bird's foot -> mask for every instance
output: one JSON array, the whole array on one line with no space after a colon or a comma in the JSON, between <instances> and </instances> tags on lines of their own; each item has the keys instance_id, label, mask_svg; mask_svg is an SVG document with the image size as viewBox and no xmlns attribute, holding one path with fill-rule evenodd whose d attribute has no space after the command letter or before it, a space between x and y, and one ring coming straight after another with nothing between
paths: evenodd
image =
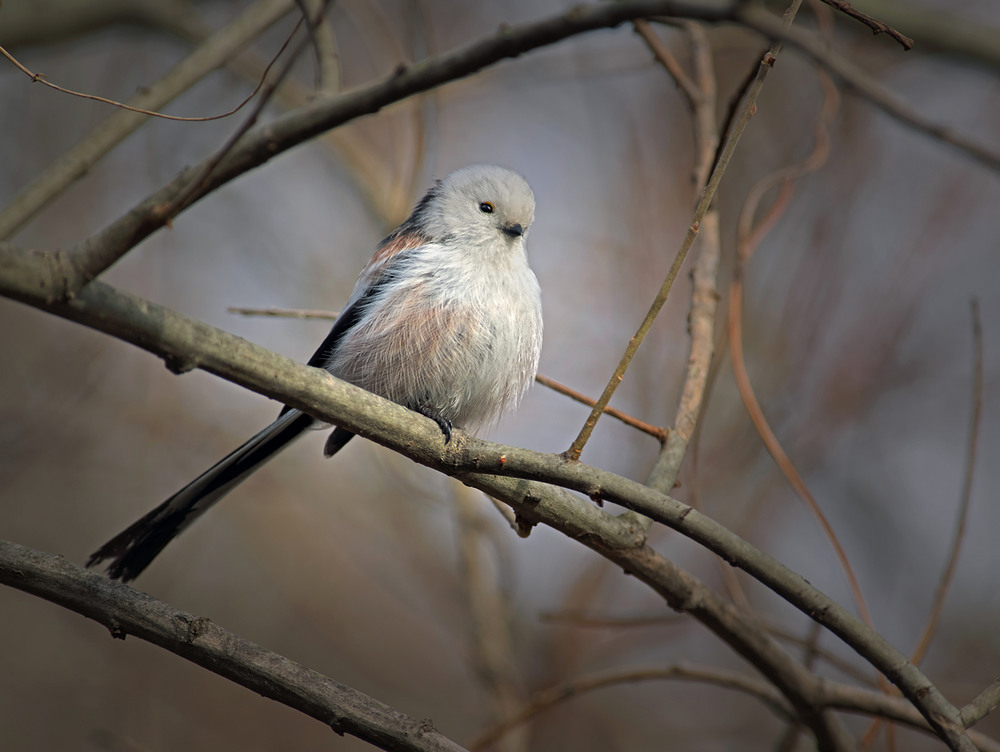
<instances>
[{"instance_id":1,"label":"bird's foot","mask_svg":"<svg viewBox=\"0 0 1000 752\"><path fill-rule=\"evenodd\" d=\"M434 421L440 428L444 437L444 442L446 445L451 441L453 424L451 420L440 414L437 410L430 406L421 404L416 407L415 411L424 416Z\"/></svg>"}]
</instances>

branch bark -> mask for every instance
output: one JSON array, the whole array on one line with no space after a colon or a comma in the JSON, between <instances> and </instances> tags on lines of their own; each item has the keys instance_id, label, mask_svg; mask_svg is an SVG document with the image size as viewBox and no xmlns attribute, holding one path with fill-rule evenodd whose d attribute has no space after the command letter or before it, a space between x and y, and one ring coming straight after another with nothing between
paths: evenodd
<instances>
[{"instance_id":1,"label":"branch bark","mask_svg":"<svg viewBox=\"0 0 1000 752\"><path fill-rule=\"evenodd\" d=\"M0 579L2 583L50 601L103 624L117 640L133 634L270 699L296 709L330 726L339 735L349 734L384 749L402 752L461 752L464 748L439 733L428 720L415 720L370 697L223 629L208 619L183 612L144 593L68 562L64 558L36 551L0 539Z\"/></svg>"},{"instance_id":2,"label":"branch bark","mask_svg":"<svg viewBox=\"0 0 1000 752\"><path fill-rule=\"evenodd\" d=\"M171 310L99 282L92 283L73 300L50 302L43 293L11 290L4 277L4 249L0 245L0 292L112 335L159 355L175 373L200 368L380 443L420 463L435 468L512 505L524 521L550 525L610 559L660 593L671 606L694 614L779 686L817 736L838 737L826 713L816 713L809 686L816 679L784 654L751 619L738 616L734 607L718 600L709 590L647 546L642 530L566 493L551 494L546 483L582 492L595 500L609 500L665 524L743 569L838 636L887 676L920 711L940 736L955 750L972 750L958 711L920 671L884 639L798 575L713 520L682 503L633 481L563 457L498 445L457 433L450 444L442 447L439 429L433 421L331 376Z\"/></svg>"}]
</instances>

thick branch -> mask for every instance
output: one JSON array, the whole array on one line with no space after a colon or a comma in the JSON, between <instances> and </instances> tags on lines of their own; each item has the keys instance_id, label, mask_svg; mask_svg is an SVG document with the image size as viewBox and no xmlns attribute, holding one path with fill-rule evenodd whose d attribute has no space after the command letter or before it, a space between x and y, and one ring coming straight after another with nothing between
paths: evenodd
<instances>
[{"instance_id":1,"label":"thick branch","mask_svg":"<svg viewBox=\"0 0 1000 752\"><path fill-rule=\"evenodd\" d=\"M257 128L239 140L215 168L190 191L192 180L200 178L215 156L181 172L173 180L116 221L71 250L65 278L52 282L68 298L103 272L137 244L173 219L176 215L212 191L287 150L333 128L421 92L473 74L504 59L511 58L588 31L616 26L637 18L668 15L718 21L731 17L733 10L729 4L688 3L665 0L630 0L623 2L578 6L563 14L539 22L502 29L498 34L397 70L382 82L332 98L321 98Z\"/></svg>"},{"instance_id":2,"label":"thick branch","mask_svg":"<svg viewBox=\"0 0 1000 752\"><path fill-rule=\"evenodd\" d=\"M568 495L552 495L519 483L498 483L483 472L538 480L586 493L594 499L609 499L677 530L743 569L835 633L894 682L954 749L970 749L957 711L928 679L888 642L802 578L716 522L685 505L636 482L559 456L505 447L458 434L446 448L433 421L337 379L320 369L310 368L210 326L96 281L72 301L51 303L42 295L21 290L12 296L137 345L162 357L178 373L198 367L351 430L511 503L526 521L546 523L593 548L652 586L674 606L696 614L705 607L706 592L695 582L676 590L686 575L645 545L642 531ZM768 675L802 712L808 709L807 672L789 674L790 667L768 652L784 654L759 630L747 636L735 628L723 630L728 643ZM699 618L717 630L719 614L733 607L722 604ZM0 294L5 291L0 252ZM700 597L691 599L692 588Z\"/></svg>"},{"instance_id":3,"label":"thick branch","mask_svg":"<svg viewBox=\"0 0 1000 752\"><path fill-rule=\"evenodd\" d=\"M68 562L64 558L32 550L7 541L0 541L0 582L58 604L105 625L117 639L131 634L179 655L257 693L298 710L330 726L338 735L350 734L386 750L421 752L460 752L464 748L437 732L428 721L417 721L353 689L227 631L205 618L188 614L135 589Z\"/></svg>"}]
</instances>

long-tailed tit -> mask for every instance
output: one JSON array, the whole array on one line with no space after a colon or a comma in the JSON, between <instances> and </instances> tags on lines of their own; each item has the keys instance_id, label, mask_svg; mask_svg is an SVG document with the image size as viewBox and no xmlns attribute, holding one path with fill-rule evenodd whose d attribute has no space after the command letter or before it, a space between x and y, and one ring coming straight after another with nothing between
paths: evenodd
<instances>
[{"instance_id":1,"label":"long-tailed tit","mask_svg":"<svg viewBox=\"0 0 1000 752\"><path fill-rule=\"evenodd\" d=\"M472 166L457 171L436 183L418 203L407 221L383 240L359 277L349 301L309 364L434 419L448 442L452 426L475 429L516 404L536 375L542 339L540 289L526 257L525 236L534 216L534 196L524 177L498 166ZM169 542L221 498L307 429L325 426L308 415L286 405L277 420L103 546L89 558L88 567L109 560L108 576L125 581L134 580ZM323 453L328 457L340 450L354 434L337 426L327 439Z\"/></svg>"}]
</instances>

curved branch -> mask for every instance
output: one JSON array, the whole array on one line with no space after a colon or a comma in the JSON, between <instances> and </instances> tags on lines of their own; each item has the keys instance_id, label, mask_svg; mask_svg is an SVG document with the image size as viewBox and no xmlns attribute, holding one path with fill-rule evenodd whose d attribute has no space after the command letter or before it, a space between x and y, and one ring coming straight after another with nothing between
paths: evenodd
<instances>
[{"instance_id":1,"label":"curved branch","mask_svg":"<svg viewBox=\"0 0 1000 752\"><path fill-rule=\"evenodd\" d=\"M434 729L428 721L415 720L372 698L227 631L207 619L183 612L146 594L71 563L61 557L39 552L8 541L0 541L0 582L48 600L105 625L116 639L133 635L165 649L268 698L298 710L330 726L339 735L349 734L386 750L421 752L461 752L463 748Z\"/></svg>"},{"instance_id":2,"label":"curved branch","mask_svg":"<svg viewBox=\"0 0 1000 752\"><path fill-rule=\"evenodd\" d=\"M332 98L321 98L252 130L238 141L218 165L214 165L215 155L179 173L173 180L103 230L78 244L66 254L65 276L50 281L61 297L71 297L143 240L206 195L239 176L263 164L275 156L326 131L416 94L466 77L496 63L592 30L614 27L637 18L668 15L720 22L733 16L733 5L651 0L628 0L621 2L580 6L539 22L501 29L497 34L451 51L399 69L379 83ZM210 175L200 180L207 166L213 167ZM190 190L194 179L199 179L195 190Z\"/></svg>"},{"instance_id":3,"label":"curved branch","mask_svg":"<svg viewBox=\"0 0 1000 752\"><path fill-rule=\"evenodd\" d=\"M435 422L329 375L206 324L96 281L69 302L50 302L41 292L23 288L12 290L4 278L4 248L0 244L0 292L107 333L161 356L176 373L200 368L394 449L415 461L451 475L514 506L522 520L547 524L592 548L654 588L673 606L695 614L776 683L815 732L830 720L812 703L809 685L817 679L785 655L750 619L734 616L736 609L713 598L713 593L647 546L643 531L567 494L548 494L546 486L525 484L529 479L580 491L595 499L607 499L667 525L743 569L844 640L896 684L953 749L972 750L958 712L936 687L893 646L800 576L710 518L673 499L634 481L555 455L497 445L459 433L444 447ZM723 617L736 620L725 628L719 626ZM507 483L495 475L521 479Z\"/></svg>"},{"instance_id":4,"label":"curved branch","mask_svg":"<svg viewBox=\"0 0 1000 752\"><path fill-rule=\"evenodd\" d=\"M158 355L176 373L200 368L393 448L411 459L450 474L515 508L521 528L544 523L594 550L658 592L672 608L692 614L765 675L789 701L824 750L848 750L853 745L834 714L815 704L818 680L781 649L756 622L645 544L645 531L559 488L539 483L458 470L464 460L467 464L493 447L498 462L506 448L474 440L457 431L448 447L442 447L440 431L434 421L337 379L324 370L309 367L173 311L96 281L70 302L49 302L44 292L17 287L4 278L4 248L0 244L0 291L63 317L115 336Z\"/></svg>"}]
</instances>

